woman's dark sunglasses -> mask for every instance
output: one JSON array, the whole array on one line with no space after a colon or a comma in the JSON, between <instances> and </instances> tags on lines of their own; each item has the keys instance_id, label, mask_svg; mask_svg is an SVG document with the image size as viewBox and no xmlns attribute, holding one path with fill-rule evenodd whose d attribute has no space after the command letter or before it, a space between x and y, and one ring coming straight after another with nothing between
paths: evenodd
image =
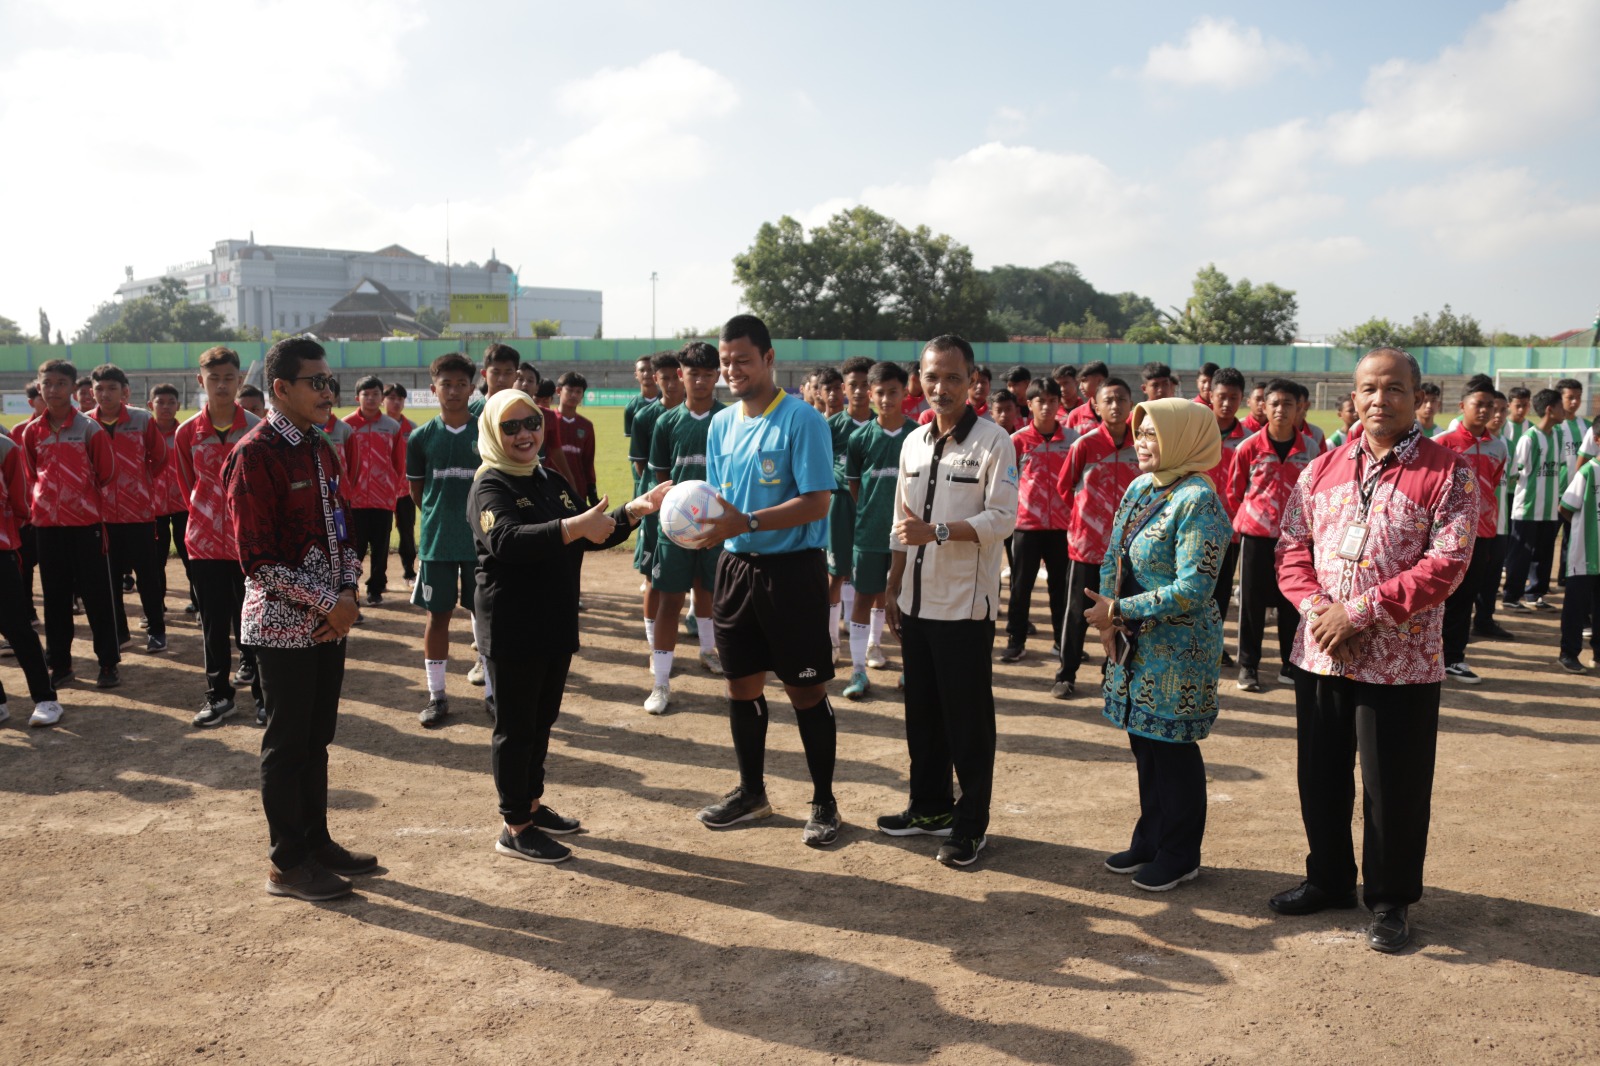
<instances>
[{"instance_id":1,"label":"woman's dark sunglasses","mask_svg":"<svg viewBox=\"0 0 1600 1066\"><path fill-rule=\"evenodd\" d=\"M513 437L521 430L525 429L529 432L537 432L542 425L542 415L534 414L524 418L504 421L498 423L502 434L507 437Z\"/></svg>"}]
</instances>

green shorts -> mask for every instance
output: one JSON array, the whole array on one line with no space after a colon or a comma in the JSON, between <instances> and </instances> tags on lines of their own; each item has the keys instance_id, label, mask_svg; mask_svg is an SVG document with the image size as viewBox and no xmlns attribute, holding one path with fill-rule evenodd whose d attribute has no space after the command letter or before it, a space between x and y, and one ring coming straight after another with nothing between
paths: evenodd
<instances>
[{"instance_id":1,"label":"green shorts","mask_svg":"<svg viewBox=\"0 0 1600 1066\"><path fill-rule=\"evenodd\" d=\"M655 515L647 515L640 523L635 536L634 568L648 578L652 570L654 549L658 538L659 520Z\"/></svg>"},{"instance_id":2,"label":"green shorts","mask_svg":"<svg viewBox=\"0 0 1600 1066\"><path fill-rule=\"evenodd\" d=\"M829 546L827 554L827 566L829 575L849 579L854 542L855 508L854 500L847 491L839 491L834 493L829 512Z\"/></svg>"},{"instance_id":3,"label":"green shorts","mask_svg":"<svg viewBox=\"0 0 1600 1066\"><path fill-rule=\"evenodd\" d=\"M412 603L432 613L448 613L458 604L470 611L473 609L475 584L476 562L438 561L423 560L419 562L418 576L411 598Z\"/></svg>"},{"instance_id":4,"label":"green shorts","mask_svg":"<svg viewBox=\"0 0 1600 1066\"><path fill-rule=\"evenodd\" d=\"M886 591L888 576L893 555L893 551L864 551L856 548L853 553L853 570L852 583L858 595L876 595Z\"/></svg>"},{"instance_id":5,"label":"green shorts","mask_svg":"<svg viewBox=\"0 0 1600 1066\"><path fill-rule=\"evenodd\" d=\"M697 578L700 582L702 589L709 593L714 591L717 561L722 551L721 547L696 550L681 547L663 535L657 538L650 575L653 588L666 593L690 593Z\"/></svg>"}]
</instances>

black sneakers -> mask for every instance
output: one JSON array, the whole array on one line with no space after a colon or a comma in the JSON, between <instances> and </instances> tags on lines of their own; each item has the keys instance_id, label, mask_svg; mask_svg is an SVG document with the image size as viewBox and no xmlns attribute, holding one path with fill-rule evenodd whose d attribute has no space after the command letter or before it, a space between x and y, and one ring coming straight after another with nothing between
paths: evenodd
<instances>
[{"instance_id":1,"label":"black sneakers","mask_svg":"<svg viewBox=\"0 0 1600 1066\"><path fill-rule=\"evenodd\" d=\"M1258 672L1249 668L1240 668L1237 677L1237 686L1240 691L1249 692L1261 692L1261 687Z\"/></svg>"},{"instance_id":2,"label":"black sneakers","mask_svg":"<svg viewBox=\"0 0 1600 1066\"><path fill-rule=\"evenodd\" d=\"M265 890L271 895L294 898L310 902L328 901L349 895L353 888L350 881L324 868L314 859L309 859L300 865L282 872L275 866L270 866Z\"/></svg>"},{"instance_id":3,"label":"black sneakers","mask_svg":"<svg viewBox=\"0 0 1600 1066\"><path fill-rule=\"evenodd\" d=\"M239 668L232 677L232 684L238 687L248 687L256 681L257 675L257 668L254 661L241 661Z\"/></svg>"},{"instance_id":4,"label":"black sneakers","mask_svg":"<svg viewBox=\"0 0 1600 1066\"><path fill-rule=\"evenodd\" d=\"M701 822L710 828L722 828L746 821L751 821L771 816L772 809L764 793L748 793L741 784L729 792L718 802L704 808L696 815Z\"/></svg>"},{"instance_id":5,"label":"black sneakers","mask_svg":"<svg viewBox=\"0 0 1600 1066\"><path fill-rule=\"evenodd\" d=\"M940 848L936 856L937 861L944 865L964 867L972 864L976 860L978 853L986 846L986 837L971 838L963 837L951 837Z\"/></svg>"},{"instance_id":6,"label":"black sneakers","mask_svg":"<svg viewBox=\"0 0 1600 1066\"><path fill-rule=\"evenodd\" d=\"M549 864L559 863L568 859L572 854L570 849L552 839L543 831L530 824L514 836L508 827L503 827L495 845L495 852L528 861Z\"/></svg>"},{"instance_id":7,"label":"black sneakers","mask_svg":"<svg viewBox=\"0 0 1600 1066\"><path fill-rule=\"evenodd\" d=\"M1139 857L1132 849L1110 855L1104 862L1105 868L1112 873L1121 874L1132 874L1137 872L1151 860Z\"/></svg>"},{"instance_id":8,"label":"black sneakers","mask_svg":"<svg viewBox=\"0 0 1600 1066\"><path fill-rule=\"evenodd\" d=\"M192 720L192 725L202 728L212 727L220 724L236 712L236 703L231 697L221 699L209 699Z\"/></svg>"},{"instance_id":9,"label":"black sneakers","mask_svg":"<svg viewBox=\"0 0 1600 1066\"><path fill-rule=\"evenodd\" d=\"M549 807L541 805L538 810L533 812L531 824L547 834L554 835L566 835L578 832L581 827L579 819L564 817Z\"/></svg>"},{"instance_id":10,"label":"black sneakers","mask_svg":"<svg viewBox=\"0 0 1600 1066\"><path fill-rule=\"evenodd\" d=\"M151 634L147 636L146 647L146 653L151 654L157 654L162 653L168 650L167 637L163 634Z\"/></svg>"},{"instance_id":11,"label":"black sneakers","mask_svg":"<svg viewBox=\"0 0 1600 1066\"><path fill-rule=\"evenodd\" d=\"M832 843L837 839L841 824L837 803L831 800L823 803L812 803L811 814L803 829L802 840L806 845L817 847L825 846Z\"/></svg>"},{"instance_id":12,"label":"black sneakers","mask_svg":"<svg viewBox=\"0 0 1600 1066\"><path fill-rule=\"evenodd\" d=\"M352 852L340 845L331 842L316 850L314 857L315 861L326 870L345 877L372 873L378 869L378 861L375 855Z\"/></svg>"},{"instance_id":13,"label":"black sneakers","mask_svg":"<svg viewBox=\"0 0 1600 1066\"><path fill-rule=\"evenodd\" d=\"M952 831L953 821L953 814L949 813L934 815L918 815L909 810L897 814L880 816L876 823L879 831L891 836L931 835L941 837L949 837Z\"/></svg>"},{"instance_id":14,"label":"black sneakers","mask_svg":"<svg viewBox=\"0 0 1600 1066\"><path fill-rule=\"evenodd\" d=\"M1062 700L1074 698L1076 694L1075 682L1066 680L1054 682L1049 694L1053 698Z\"/></svg>"},{"instance_id":15,"label":"black sneakers","mask_svg":"<svg viewBox=\"0 0 1600 1066\"><path fill-rule=\"evenodd\" d=\"M999 661L1003 663L1014 663L1020 661L1025 655L1025 646L1021 644L1014 644L1008 643L999 657Z\"/></svg>"},{"instance_id":16,"label":"black sneakers","mask_svg":"<svg viewBox=\"0 0 1600 1066\"><path fill-rule=\"evenodd\" d=\"M120 676L118 668L114 665L101 667L96 680L96 688L107 689L114 688L120 685Z\"/></svg>"},{"instance_id":17,"label":"black sneakers","mask_svg":"<svg viewBox=\"0 0 1600 1066\"><path fill-rule=\"evenodd\" d=\"M1133 886L1146 891L1159 892L1171 890L1182 883L1196 879L1199 875L1201 869L1198 865L1186 872L1171 867L1163 868L1159 864L1151 862L1142 866L1132 879Z\"/></svg>"},{"instance_id":18,"label":"black sneakers","mask_svg":"<svg viewBox=\"0 0 1600 1066\"><path fill-rule=\"evenodd\" d=\"M67 667L60 670L51 672L50 677L51 688L60 689L75 680L75 674L71 667Z\"/></svg>"},{"instance_id":19,"label":"black sneakers","mask_svg":"<svg viewBox=\"0 0 1600 1066\"><path fill-rule=\"evenodd\" d=\"M267 726L268 714L264 701L260 699L255 699L255 716L256 724L263 727Z\"/></svg>"},{"instance_id":20,"label":"black sneakers","mask_svg":"<svg viewBox=\"0 0 1600 1066\"><path fill-rule=\"evenodd\" d=\"M449 705L447 697L440 695L438 696L431 696L427 705L419 714L419 723L426 728L436 728L442 725L449 714Z\"/></svg>"}]
</instances>

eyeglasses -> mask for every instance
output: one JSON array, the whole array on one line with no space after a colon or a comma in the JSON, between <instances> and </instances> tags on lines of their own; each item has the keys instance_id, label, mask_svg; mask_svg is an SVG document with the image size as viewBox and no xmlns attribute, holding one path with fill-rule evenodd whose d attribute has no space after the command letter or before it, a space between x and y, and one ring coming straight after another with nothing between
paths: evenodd
<instances>
[{"instance_id":1,"label":"eyeglasses","mask_svg":"<svg viewBox=\"0 0 1600 1066\"><path fill-rule=\"evenodd\" d=\"M304 381L309 383L312 389L319 392L333 390L335 385L335 379L333 375L327 374L308 376L298 376L287 379L292 382Z\"/></svg>"},{"instance_id":2,"label":"eyeglasses","mask_svg":"<svg viewBox=\"0 0 1600 1066\"><path fill-rule=\"evenodd\" d=\"M504 436L513 437L520 431L536 432L542 427L542 415L534 414L523 418L499 422L500 431Z\"/></svg>"},{"instance_id":3,"label":"eyeglasses","mask_svg":"<svg viewBox=\"0 0 1600 1066\"><path fill-rule=\"evenodd\" d=\"M1141 429L1134 434L1134 440L1151 441L1155 441L1158 439L1157 434L1153 427Z\"/></svg>"}]
</instances>

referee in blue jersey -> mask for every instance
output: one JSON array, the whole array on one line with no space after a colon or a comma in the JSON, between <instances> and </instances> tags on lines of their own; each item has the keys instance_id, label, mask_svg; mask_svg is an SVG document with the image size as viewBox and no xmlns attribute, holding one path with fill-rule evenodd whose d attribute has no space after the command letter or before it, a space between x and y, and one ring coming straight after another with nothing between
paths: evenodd
<instances>
[{"instance_id":1,"label":"referee in blue jersey","mask_svg":"<svg viewBox=\"0 0 1600 1066\"><path fill-rule=\"evenodd\" d=\"M766 325L757 317L742 314L728 321L720 333L719 364L736 403L713 416L706 446L708 479L718 490L725 512L710 522L695 548L725 547L716 572L713 613L716 641L727 681L731 730L740 777L739 785L697 815L707 827L720 828L771 815L763 776L768 709L763 690L769 671L780 679L795 710L813 788L811 815L802 831L805 844L821 847L836 840L841 822L832 789L837 730L824 684L834 676L832 648L827 633L827 519L834 482L831 431L818 411L780 389L774 380L774 352Z\"/></svg>"}]
</instances>

